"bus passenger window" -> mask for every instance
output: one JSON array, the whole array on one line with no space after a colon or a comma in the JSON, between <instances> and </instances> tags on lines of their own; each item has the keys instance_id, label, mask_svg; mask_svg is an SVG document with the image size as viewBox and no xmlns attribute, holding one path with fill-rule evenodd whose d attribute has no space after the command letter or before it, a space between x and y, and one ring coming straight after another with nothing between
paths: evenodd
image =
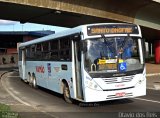
<instances>
[{"instance_id":1,"label":"bus passenger window","mask_svg":"<svg viewBox=\"0 0 160 118\"><path fill-rule=\"evenodd\" d=\"M42 60L48 60L50 57L49 46L49 42L43 42L42 45Z\"/></svg>"},{"instance_id":2,"label":"bus passenger window","mask_svg":"<svg viewBox=\"0 0 160 118\"><path fill-rule=\"evenodd\" d=\"M58 50L59 44L58 45L58 40L54 40L50 42L50 46L51 50Z\"/></svg>"},{"instance_id":3,"label":"bus passenger window","mask_svg":"<svg viewBox=\"0 0 160 118\"><path fill-rule=\"evenodd\" d=\"M69 61L71 60L71 41L69 37L65 37L67 38L60 40L60 50L61 48L60 53L60 60Z\"/></svg>"},{"instance_id":4,"label":"bus passenger window","mask_svg":"<svg viewBox=\"0 0 160 118\"><path fill-rule=\"evenodd\" d=\"M50 60L56 60L56 62L59 58L59 41L57 40L54 40L50 41Z\"/></svg>"},{"instance_id":5,"label":"bus passenger window","mask_svg":"<svg viewBox=\"0 0 160 118\"><path fill-rule=\"evenodd\" d=\"M50 57L51 60L58 60L58 52L51 52Z\"/></svg>"},{"instance_id":6,"label":"bus passenger window","mask_svg":"<svg viewBox=\"0 0 160 118\"><path fill-rule=\"evenodd\" d=\"M30 59L34 59L35 57L35 45L31 45L33 46L30 46L30 52L29 50L30 54Z\"/></svg>"},{"instance_id":7,"label":"bus passenger window","mask_svg":"<svg viewBox=\"0 0 160 118\"><path fill-rule=\"evenodd\" d=\"M36 47L36 49L35 58L38 59L42 56L42 52L40 51L42 51L41 46L41 44L37 44Z\"/></svg>"}]
</instances>

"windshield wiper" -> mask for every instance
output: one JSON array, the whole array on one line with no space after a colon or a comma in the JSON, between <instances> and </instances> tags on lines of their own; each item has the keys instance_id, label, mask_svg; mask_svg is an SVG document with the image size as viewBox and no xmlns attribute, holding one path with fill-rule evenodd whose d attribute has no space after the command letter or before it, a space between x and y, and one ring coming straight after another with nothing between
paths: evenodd
<instances>
[{"instance_id":1,"label":"windshield wiper","mask_svg":"<svg viewBox=\"0 0 160 118\"><path fill-rule=\"evenodd\" d=\"M101 35L101 36L104 41L104 43L107 47L107 55L110 59L111 58L111 54L114 54L113 49L112 51L110 42L107 37L104 36L106 35Z\"/></svg>"}]
</instances>

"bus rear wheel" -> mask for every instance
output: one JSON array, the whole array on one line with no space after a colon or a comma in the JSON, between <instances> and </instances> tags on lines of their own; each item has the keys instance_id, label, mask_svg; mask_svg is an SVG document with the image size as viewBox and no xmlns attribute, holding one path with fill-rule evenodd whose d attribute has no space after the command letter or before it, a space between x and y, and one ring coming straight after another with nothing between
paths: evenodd
<instances>
[{"instance_id":1,"label":"bus rear wheel","mask_svg":"<svg viewBox=\"0 0 160 118\"><path fill-rule=\"evenodd\" d=\"M73 100L71 98L69 88L67 84L64 84L63 91L64 100L68 103L71 103L69 104L73 103Z\"/></svg>"},{"instance_id":2,"label":"bus rear wheel","mask_svg":"<svg viewBox=\"0 0 160 118\"><path fill-rule=\"evenodd\" d=\"M27 81L30 86L32 86L32 78L31 74L28 74L28 77Z\"/></svg>"},{"instance_id":3,"label":"bus rear wheel","mask_svg":"<svg viewBox=\"0 0 160 118\"><path fill-rule=\"evenodd\" d=\"M29 85L34 88L37 88L37 84L35 75L33 74L31 75L29 75Z\"/></svg>"}]
</instances>

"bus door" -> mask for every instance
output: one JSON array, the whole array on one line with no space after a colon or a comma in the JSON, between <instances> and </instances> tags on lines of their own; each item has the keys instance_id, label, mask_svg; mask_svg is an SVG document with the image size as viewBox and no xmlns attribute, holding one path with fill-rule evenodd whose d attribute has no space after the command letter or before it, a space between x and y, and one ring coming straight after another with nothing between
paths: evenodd
<instances>
[{"instance_id":1,"label":"bus door","mask_svg":"<svg viewBox=\"0 0 160 118\"><path fill-rule=\"evenodd\" d=\"M82 99L83 99L83 94L82 83L81 68L81 53L79 45L80 40L80 36L77 37L77 38L73 40L73 48L74 52L72 56L74 57L74 63L73 61L75 69L74 71L75 75L76 87L76 94L77 98Z\"/></svg>"},{"instance_id":2,"label":"bus door","mask_svg":"<svg viewBox=\"0 0 160 118\"><path fill-rule=\"evenodd\" d=\"M26 49L23 49L22 52L22 77L24 81L26 78Z\"/></svg>"}]
</instances>

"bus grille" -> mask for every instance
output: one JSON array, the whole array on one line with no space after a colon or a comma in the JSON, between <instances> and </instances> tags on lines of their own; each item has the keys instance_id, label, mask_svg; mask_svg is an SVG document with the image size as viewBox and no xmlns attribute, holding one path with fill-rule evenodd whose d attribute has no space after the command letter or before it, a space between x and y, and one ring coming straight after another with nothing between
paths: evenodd
<instances>
[{"instance_id":1,"label":"bus grille","mask_svg":"<svg viewBox=\"0 0 160 118\"><path fill-rule=\"evenodd\" d=\"M106 84L110 84L117 83L129 82L133 80L134 76L124 76L126 77L122 77L110 78L103 78L103 80Z\"/></svg>"}]
</instances>

